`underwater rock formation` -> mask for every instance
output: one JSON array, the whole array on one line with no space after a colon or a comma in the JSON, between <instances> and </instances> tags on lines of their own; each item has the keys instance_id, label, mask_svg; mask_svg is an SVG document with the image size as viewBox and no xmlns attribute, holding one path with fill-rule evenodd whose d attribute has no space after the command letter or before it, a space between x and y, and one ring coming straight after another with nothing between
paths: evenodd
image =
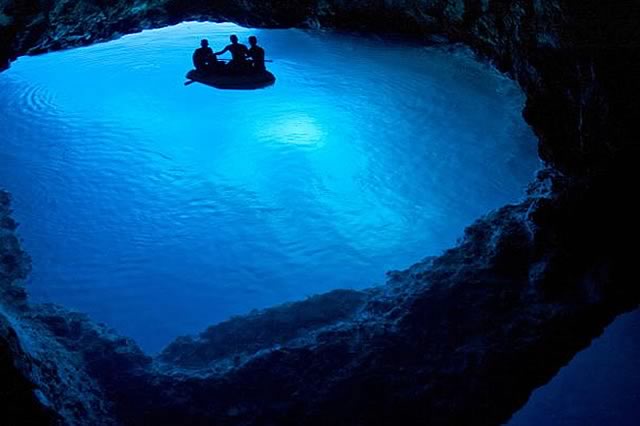
<instances>
[{"instance_id":1,"label":"underwater rock formation","mask_svg":"<svg viewBox=\"0 0 640 426\"><path fill-rule=\"evenodd\" d=\"M15 57L107 40L129 32L196 19L233 22L253 26L286 27L326 27L377 32L398 31L421 37L445 36L448 42L464 42L519 82L528 97L524 115L540 139L540 153L548 168L540 173L522 202L493 211L470 226L458 246L435 258L426 259L405 271L390 273L386 285L362 291L341 290L238 317L212 327L196 337L180 337L156 357L147 357L133 342L79 314L55 306L29 304L20 282L28 273L29 261L18 243L6 193L0 197L0 409L16 424L84 424L337 425L498 425L524 404L533 389L545 383L619 314L638 306L640 290L632 278L638 211L633 200L638 152L638 110L640 48L635 24L640 21L640 3L561 0L433 0L351 1L328 0L216 1L63 0L52 2L5 0L0 3L0 65L7 66Z\"/></svg>"},{"instance_id":2,"label":"underwater rock formation","mask_svg":"<svg viewBox=\"0 0 640 426\"><path fill-rule=\"evenodd\" d=\"M155 358L146 357L134 343L81 315L55 306L5 302L0 335L3 375L12 379L2 382L2 394L41 415L39 424L125 424L308 425L473 424L498 425L525 402L532 389L545 383L619 313L636 306L640 291L627 277L631 254L612 246L608 233L584 235L586 223L566 213L567 209L586 209L592 202L586 192L576 204L572 192L552 190L552 176L546 176L522 204L502 207L469 227L459 246L401 272L390 272L387 285L362 291L338 290L319 296L230 319L194 337L180 337ZM3 260L3 289L19 288L14 281L24 274L8 274L14 261ZM18 251L11 223L3 232L3 246ZM584 237L563 239L564 232ZM34 424L31 418L14 424Z\"/></svg>"}]
</instances>

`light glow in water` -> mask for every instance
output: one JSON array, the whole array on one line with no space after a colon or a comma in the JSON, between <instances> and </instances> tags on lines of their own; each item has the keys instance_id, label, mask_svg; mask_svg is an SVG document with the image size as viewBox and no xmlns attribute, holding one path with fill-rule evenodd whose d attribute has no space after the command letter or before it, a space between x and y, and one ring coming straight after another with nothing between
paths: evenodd
<instances>
[{"instance_id":1,"label":"light glow in water","mask_svg":"<svg viewBox=\"0 0 640 426\"><path fill-rule=\"evenodd\" d=\"M466 51L430 49L411 44L329 33L291 30L254 31L227 24L189 23L128 36L114 42L18 60L7 72L0 74L0 183L14 194L15 215L34 267L28 285L35 300L57 302L84 312L137 339L148 351L156 351L179 334L195 333L232 315L336 288L360 288L383 282L385 270L400 269L451 246L474 218L519 197L538 165L533 134L519 115L524 98L514 83L474 60ZM255 33L273 61L269 68L278 78L274 87L256 91L222 91L196 84L184 87L184 77L200 38L207 37L215 48L224 46L231 31L243 40Z\"/></svg>"}]
</instances>

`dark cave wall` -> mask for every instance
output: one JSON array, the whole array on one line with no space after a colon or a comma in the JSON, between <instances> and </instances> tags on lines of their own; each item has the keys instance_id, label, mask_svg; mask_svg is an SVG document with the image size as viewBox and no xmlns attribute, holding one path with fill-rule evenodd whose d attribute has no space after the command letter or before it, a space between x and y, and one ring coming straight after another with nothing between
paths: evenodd
<instances>
[{"instance_id":1,"label":"dark cave wall","mask_svg":"<svg viewBox=\"0 0 640 426\"><path fill-rule=\"evenodd\" d=\"M118 345L125 345L126 340L113 335L104 327L91 323L85 315L73 313L51 305L33 305L28 302L24 281L31 268L30 258L22 249L16 233L17 224L11 217L9 194L0 189L0 424L13 426L56 425L113 425L110 404L99 386L87 370L87 365L100 364L90 356L96 349L103 351L111 361L117 362ZM62 336L78 338L79 334L85 337L86 348L81 352L70 351L65 345ZM134 350L123 351L133 357L139 353Z\"/></svg>"},{"instance_id":2,"label":"dark cave wall","mask_svg":"<svg viewBox=\"0 0 640 426\"><path fill-rule=\"evenodd\" d=\"M640 2L630 1L517 0L513 1L455 0L340 1L336 0L152 1L68 1L0 0L0 63L6 67L15 57L104 41L127 33L193 19L237 22L246 26L331 28L378 32L403 32L415 37L444 36L451 42L463 42L517 80L528 97L524 115L540 139L539 152L549 168L539 174L522 202L491 212L469 227L459 245L437 258L427 259L404 271L390 273L387 285L360 292L334 293L236 318L203 331L199 336L179 338L156 358L147 357L130 341L76 313L57 307L28 304L21 282L28 271L28 260L15 235L15 224L8 216L8 197L0 198L0 302L3 312L0 323L0 371L9 381L0 381L0 392L43 415L39 420L72 424L360 425L466 424L493 425L506 421L537 386L543 385L620 313L637 307L640 297L633 271L639 209L634 203L638 113L635 105L638 94Z\"/></svg>"},{"instance_id":3,"label":"dark cave wall","mask_svg":"<svg viewBox=\"0 0 640 426\"><path fill-rule=\"evenodd\" d=\"M30 413L36 424L49 424L56 418L56 414L42 403L35 394L37 387L30 375L31 368L31 360L22 347L18 334L9 320L3 306L0 309L0 411L0 415L6 419L16 418L25 413ZM0 300L15 309L19 309L26 304L26 294L23 288L17 282L26 277L30 268L29 257L22 251L18 240L14 233L17 225L9 215L9 196L6 192L0 191Z\"/></svg>"},{"instance_id":4,"label":"dark cave wall","mask_svg":"<svg viewBox=\"0 0 640 426\"><path fill-rule=\"evenodd\" d=\"M51 305L32 305L21 299L2 299L2 310L10 313L0 321L0 373L9 380L0 382L0 390L18 410L2 410L5 419L17 416L13 424L124 425L334 425L343 426L501 424L526 401L532 389L545 383L620 313L634 308L640 299L640 288L629 278L634 254L613 245L610 234L624 230L614 224L586 237L584 232L601 213L578 216L570 210L591 211L596 202L612 195L607 187L578 194L560 183L564 178L545 170L524 201L492 212L468 228L460 245L435 258L426 259L405 271L392 272L386 285L363 291L338 291L235 318L209 328L197 336L179 338L155 358L146 357L133 342L79 314ZM21 253L12 220L1 236L8 253ZM0 288L24 295L20 280L24 274L4 275ZM25 257L23 271L29 268Z\"/></svg>"}]
</instances>

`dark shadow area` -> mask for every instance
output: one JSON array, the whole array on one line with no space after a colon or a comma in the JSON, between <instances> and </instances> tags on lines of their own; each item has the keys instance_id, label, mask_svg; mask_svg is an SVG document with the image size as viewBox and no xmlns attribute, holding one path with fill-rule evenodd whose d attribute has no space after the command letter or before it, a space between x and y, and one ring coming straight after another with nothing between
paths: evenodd
<instances>
[{"instance_id":1,"label":"dark shadow area","mask_svg":"<svg viewBox=\"0 0 640 426\"><path fill-rule=\"evenodd\" d=\"M632 313L621 316L588 348L576 356L568 366L564 367L548 385L535 391L527 405L515 415L508 425L513 426L531 426L544 424L551 426L575 426L588 424L599 425L614 424L618 426L632 426L637 423L640 398L639 388L640 382L640 370L638 366L640 358L640 311L636 310Z\"/></svg>"}]
</instances>

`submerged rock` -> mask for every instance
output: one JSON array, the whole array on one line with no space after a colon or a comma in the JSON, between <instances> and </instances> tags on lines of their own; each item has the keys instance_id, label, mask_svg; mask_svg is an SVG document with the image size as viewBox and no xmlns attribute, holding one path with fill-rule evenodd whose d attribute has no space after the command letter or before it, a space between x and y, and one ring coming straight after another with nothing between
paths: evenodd
<instances>
[{"instance_id":1,"label":"submerged rock","mask_svg":"<svg viewBox=\"0 0 640 426\"><path fill-rule=\"evenodd\" d=\"M251 26L328 27L382 32L399 31L418 36L438 35L468 44L518 81L527 95L525 116L540 139L540 153L550 169L541 172L524 201L495 210L470 226L457 247L402 271L390 273L387 284L364 291L340 291L230 319L194 337L179 338L156 357L146 357L134 343L76 313L54 306L29 304L20 281L28 274L29 263L17 240L6 193L0 194L0 408L11 424L246 425L496 425L504 421L525 402L533 389L545 383L619 314L638 306L640 290L632 279L639 212L634 199L637 156L640 49L636 30L640 15L640 4L550 0L484 1L360 1L194 2L121 0L116 2L76 1L38 2L7 0L0 5L0 63L6 66L18 56L97 42L131 32L192 19L227 20Z\"/></svg>"},{"instance_id":2,"label":"submerged rock","mask_svg":"<svg viewBox=\"0 0 640 426\"><path fill-rule=\"evenodd\" d=\"M561 191L562 178L552 175L523 202L494 211L468 228L459 246L403 271L390 273L386 285L363 291L340 290L230 319L207 330L197 337L180 337L155 358L146 357L133 342L79 314L55 306L26 304L2 319L3 365L19 386L1 390L13 393L23 406L36 406L41 424L122 424L311 425L470 424L493 425L502 423L526 401L532 389L545 383L619 313L633 308L640 299L640 290L625 278L622 249L612 247L609 233L584 235L592 213L583 208L592 202L588 193L576 200L573 191ZM588 212L586 216L564 214L574 209ZM5 279L3 286L18 285ZM556 185L554 192L544 192Z\"/></svg>"},{"instance_id":3,"label":"submerged rock","mask_svg":"<svg viewBox=\"0 0 640 426\"><path fill-rule=\"evenodd\" d=\"M23 287L17 284L18 282L26 277L30 271L30 259L27 254L23 251L17 237L14 232L17 227L16 222L9 216L10 212L10 198L8 193L0 190L0 300L5 300L15 307L22 306L26 301L27 296Z\"/></svg>"}]
</instances>

